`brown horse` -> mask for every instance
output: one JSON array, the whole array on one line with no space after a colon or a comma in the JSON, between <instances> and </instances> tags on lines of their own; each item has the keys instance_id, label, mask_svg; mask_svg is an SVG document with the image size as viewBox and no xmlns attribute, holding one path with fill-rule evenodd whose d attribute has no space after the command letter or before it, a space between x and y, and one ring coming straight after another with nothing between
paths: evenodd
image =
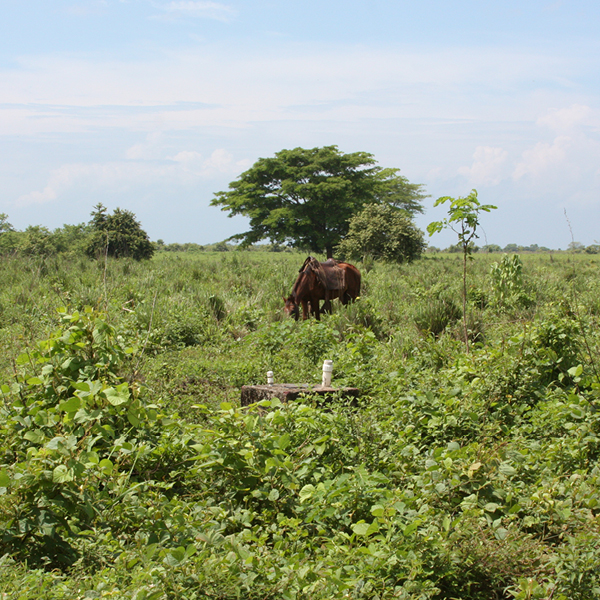
<instances>
[{"instance_id":1,"label":"brown horse","mask_svg":"<svg viewBox=\"0 0 600 600\"><path fill-rule=\"evenodd\" d=\"M357 298L360 293L361 275L358 269L350 264L336 261L332 259L322 263L313 257L308 256L300 270L290 296L284 299L284 311L287 315L291 315L297 320L299 316L299 306L302 306L303 320L307 319L309 314L314 314L316 319L320 321L320 301L324 300L323 310L331 313L331 300L338 297L344 306Z\"/></svg>"}]
</instances>

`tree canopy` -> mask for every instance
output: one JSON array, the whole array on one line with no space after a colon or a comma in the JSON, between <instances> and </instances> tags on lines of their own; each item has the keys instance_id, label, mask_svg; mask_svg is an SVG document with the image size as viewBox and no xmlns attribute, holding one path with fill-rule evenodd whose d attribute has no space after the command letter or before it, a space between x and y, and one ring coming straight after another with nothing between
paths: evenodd
<instances>
[{"instance_id":1,"label":"tree canopy","mask_svg":"<svg viewBox=\"0 0 600 600\"><path fill-rule=\"evenodd\" d=\"M354 260L363 260L367 257L383 260L389 262L410 262L421 255L425 247L424 236L405 211L386 204L375 205L371 204L367 206L350 220L348 233L338 246L338 253L342 257Z\"/></svg>"},{"instance_id":2,"label":"tree canopy","mask_svg":"<svg viewBox=\"0 0 600 600\"><path fill-rule=\"evenodd\" d=\"M99 203L91 214L92 218L89 224L92 230L92 234L86 251L89 256L95 258L106 254L115 258L130 257L136 260L149 259L154 255L154 246L131 211L116 208L111 215L107 214L107 209Z\"/></svg>"},{"instance_id":3,"label":"tree canopy","mask_svg":"<svg viewBox=\"0 0 600 600\"><path fill-rule=\"evenodd\" d=\"M384 203L403 209L410 215L423 212L422 201L425 197L420 184L412 184L395 169L385 169L377 165L373 155L365 152L341 153L335 145L321 148L282 150L272 158L262 158L229 185L229 191L216 193L211 204L230 212L229 216L244 215L250 219L250 231L230 237L239 241L245 246L267 239L278 244L282 243L331 256L334 248L348 232L350 218L368 204Z\"/></svg>"}]
</instances>

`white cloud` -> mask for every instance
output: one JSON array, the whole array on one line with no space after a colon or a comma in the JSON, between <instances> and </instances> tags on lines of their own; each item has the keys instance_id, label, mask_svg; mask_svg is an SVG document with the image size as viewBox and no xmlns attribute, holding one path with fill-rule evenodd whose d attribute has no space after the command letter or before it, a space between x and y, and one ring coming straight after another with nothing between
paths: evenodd
<instances>
[{"instance_id":1,"label":"white cloud","mask_svg":"<svg viewBox=\"0 0 600 600\"><path fill-rule=\"evenodd\" d=\"M233 156L224 149L216 149L206 160L200 153L193 151L181 151L172 157L168 157L160 161L131 160L89 164L77 163L66 164L52 171L45 187L40 191L33 191L18 197L17 206L25 206L51 202L57 200L71 189L83 187L87 189L107 188L111 190L160 184L179 185L188 186L224 173L236 175L250 164L248 160L235 161ZM133 146L130 150L136 150L137 146Z\"/></svg>"},{"instance_id":2,"label":"white cloud","mask_svg":"<svg viewBox=\"0 0 600 600\"><path fill-rule=\"evenodd\" d=\"M474 161L471 167L460 167L458 171L462 175L468 178L469 184L473 186L484 185L497 185L504 178L505 164L508 157L508 152L498 147L478 146L475 151L473 157Z\"/></svg>"},{"instance_id":3,"label":"white cloud","mask_svg":"<svg viewBox=\"0 0 600 600\"><path fill-rule=\"evenodd\" d=\"M146 141L141 143L136 144L128 149L126 153L126 158L132 160L151 160L163 158L162 149L160 144L162 136L162 132L150 132L146 137Z\"/></svg>"},{"instance_id":4,"label":"white cloud","mask_svg":"<svg viewBox=\"0 0 600 600\"><path fill-rule=\"evenodd\" d=\"M209 178L222 173L237 173L245 168L249 164L249 160L235 162L233 155L224 149L217 149L205 160L203 155L195 151L182 151L173 156L167 158L179 164L182 170L188 173L194 173L203 178Z\"/></svg>"},{"instance_id":5,"label":"white cloud","mask_svg":"<svg viewBox=\"0 0 600 600\"><path fill-rule=\"evenodd\" d=\"M515 179L519 179L526 175L530 175L534 177L539 177L543 175L550 169L554 170L564 168L567 160L567 152L572 144L572 138L565 136L559 136L551 143L538 142L533 148L523 152L523 159L517 166L513 175Z\"/></svg>"},{"instance_id":6,"label":"white cloud","mask_svg":"<svg viewBox=\"0 0 600 600\"><path fill-rule=\"evenodd\" d=\"M560 109L550 109L547 114L537 120L538 125L546 126L558 132L568 132L579 126L591 126L598 127L600 124L600 119L589 106L577 104L573 104L572 106Z\"/></svg>"},{"instance_id":7,"label":"white cloud","mask_svg":"<svg viewBox=\"0 0 600 600\"><path fill-rule=\"evenodd\" d=\"M206 126L245 127L251 124L286 120L354 122L361 119L440 119L461 122L532 121L531 106L511 92L534 77L541 81L553 81L554 73L564 69L556 57L509 53L499 50L485 50L472 54L455 48L441 52L410 52L396 48L388 49L302 45L264 51L217 44L156 54L143 61L114 59L98 60L91 56L50 55L22 57L17 68L0 70L0 134L32 134L52 131L65 132L120 128L137 131L155 131L159 124L167 131ZM212 4L191 2L165 3L172 11L208 9Z\"/></svg>"}]
</instances>

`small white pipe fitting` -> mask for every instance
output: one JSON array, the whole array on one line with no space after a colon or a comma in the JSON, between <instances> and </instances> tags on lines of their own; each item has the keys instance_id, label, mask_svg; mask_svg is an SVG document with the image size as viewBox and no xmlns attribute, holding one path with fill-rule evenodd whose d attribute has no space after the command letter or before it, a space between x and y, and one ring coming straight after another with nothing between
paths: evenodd
<instances>
[{"instance_id":1,"label":"small white pipe fitting","mask_svg":"<svg viewBox=\"0 0 600 600\"><path fill-rule=\"evenodd\" d=\"M269 385L273 385L274 383L274 375L273 371L268 371L267 374L267 384Z\"/></svg>"},{"instance_id":2,"label":"small white pipe fitting","mask_svg":"<svg viewBox=\"0 0 600 600\"><path fill-rule=\"evenodd\" d=\"M331 387L332 376L333 366L333 360L325 360L323 364L322 387Z\"/></svg>"}]
</instances>

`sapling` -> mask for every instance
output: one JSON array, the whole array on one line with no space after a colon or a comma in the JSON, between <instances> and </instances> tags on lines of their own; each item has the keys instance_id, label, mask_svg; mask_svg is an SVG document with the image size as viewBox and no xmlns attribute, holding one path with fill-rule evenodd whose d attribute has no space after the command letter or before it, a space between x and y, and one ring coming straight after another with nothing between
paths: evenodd
<instances>
[{"instance_id":1,"label":"sapling","mask_svg":"<svg viewBox=\"0 0 600 600\"><path fill-rule=\"evenodd\" d=\"M493 205L482 205L477 198L477 192L474 188L467 197L454 198L447 196L438 198L433 206L436 207L449 201L448 217L440 221L434 221L428 225L427 230L430 236L443 230L449 228L458 235L458 245L462 248L463 258L463 285L462 294L464 334L467 354L470 350L469 346L466 308L467 304L467 260L472 258L472 241L478 237L476 231L479 224L479 215L481 211L489 212L497 207Z\"/></svg>"}]
</instances>

